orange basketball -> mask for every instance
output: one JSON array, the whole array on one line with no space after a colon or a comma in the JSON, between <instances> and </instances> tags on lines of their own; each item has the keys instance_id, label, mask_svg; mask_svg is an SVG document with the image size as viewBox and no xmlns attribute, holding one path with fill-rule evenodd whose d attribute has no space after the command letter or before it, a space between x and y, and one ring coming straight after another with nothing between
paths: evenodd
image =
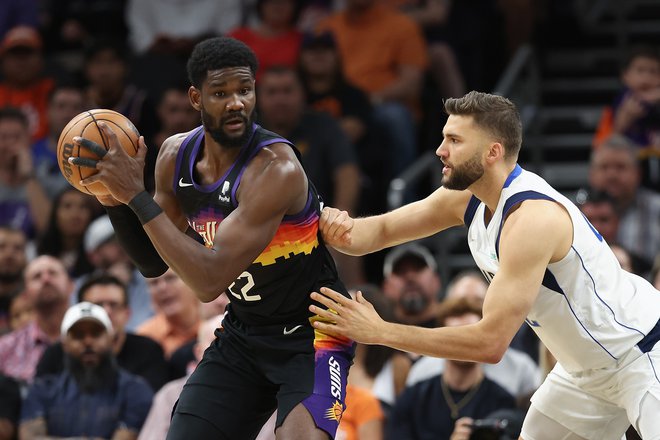
<instances>
[{"instance_id":1,"label":"orange basketball","mask_svg":"<svg viewBox=\"0 0 660 440\"><path fill-rule=\"evenodd\" d=\"M123 148L130 156L134 156L138 150L139 133L131 121L120 113L106 109L93 109L79 114L68 123L60 135L57 147L57 154L59 166L63 175L72 186L84 193L95 195L106 195L110 193L100 181L87 186L80 185L79 181L96 173L96 169L77 166L68 162L69 157L85 157L93 159L99 159L96 155L84 148L74 143L72 139L77 136L91 140L108 150L108 143L97 124L101 121L105 122L116 135Z\"/></svg>"}]
</instances>

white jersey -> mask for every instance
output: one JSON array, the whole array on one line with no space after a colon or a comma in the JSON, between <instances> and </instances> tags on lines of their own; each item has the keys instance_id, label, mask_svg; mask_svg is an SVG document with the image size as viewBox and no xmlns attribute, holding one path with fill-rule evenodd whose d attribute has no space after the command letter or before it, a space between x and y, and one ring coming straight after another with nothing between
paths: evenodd
<instances>
[{"instance_id":1,"label":"white jersey","mask_svg":"<svg viewBox=\"0 0 660 440\"><path fill-rule=\"evenodd\" d=\"M465 212L465 223L468 228L468 241L471 252L477 264L490 282L499 269L498 251L502 220L513 206L524 200L535 199L553 200L565 207L573 222L573 243L568 253L562 260L548 265L538 296L527 317L526 321L550 351L568 372L577 373L586 370L610 367L637 344L641 352L648 352L660 338L660 293L643 278L622 270L609 246L574 204L537 175L516 166L505 183L495 212L487 226L484 221L485 205L473 196Z\"/></svg>"}]
</instances>

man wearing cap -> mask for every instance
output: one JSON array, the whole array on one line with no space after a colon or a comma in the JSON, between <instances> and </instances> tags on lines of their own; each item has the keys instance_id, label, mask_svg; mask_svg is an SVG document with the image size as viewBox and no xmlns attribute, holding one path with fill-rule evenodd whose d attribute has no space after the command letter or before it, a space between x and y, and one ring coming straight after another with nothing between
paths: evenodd
<instances>
[{"instance_id":1,"label":"man wearing cap","mask_svg":"<svg viewBox=\"0 0 660 440\"><path fill-rule=\"evenodd\" d=\"M154 315L147 283L141 273L137 270L115 238L115 231L107 215L104 215L93 221L86 231L84 239L84 247L90 261L97 271L110 273L118 278L126 287L128 298L128 307L131 313L126 326L127 331L134 331L143 323ZM84 278L81 284L85 282Z\"/></svg>"},{"instance_id":2,"label":"man wearing cap","mask_svg":"<svg viewBox=\"0 0 660 440\"><path fill-rule=\"evenodd\" d=\"M384 280L383 285L383 293L393 301L395 317L400 323L436 327L436 307L439 301L441 282L437 269L437 261L426 247L418 244L407 244L398 247L391 251L385 258L383 269Z\"/></svg>"},{"instance_id":3,"label":"man wearing cap","mask_svg":"<svg viewBox=\"0 0 660 440\"><path fill-rule=\"evenodd\" d=\"M59 374L37 379L30 388L21 412L20 438L29 439L45 436L135 439L149 411L154 394L144 380L117 367L112 351L112 324L104 308L88 302L81 302L68 309L62 322L61 329L62 344L66 355L66 370Z\"/></svg>"},{"instance_id":4,"label":"man wearing cap","mask_svg":"<svg viewBox=\"0 0 660 440\"><path fill-rule=\"evenodd\" d=\"M104 308L113 326L112 350L118 365L130 373L143 377L151 386L154 391L158 389L170 379L170 369L168 364L165 360L162 348L155 340L126 331L126 324L131 314L131 310L127 303L127 293L125 285L117 278L106 273L100 273L89 276L78 289L77 298L78 302L90 302ZM56 343L46 349L37 366L36 377L60 373L64 368L65 364L63 347L61 343Z\"/></svg>"},{"instance_id":5,"label":"man wearing cap","mask_svg":"<svg viewBox=\"0 0 660 440\"><path fill-rule=\"evenodd\" d=\"M42 41L38 31L34 28L26 26L18 26L9 30L0 44L0 56L3 80L0 84L0 107L11 106L19 108L25 112L30 122L30 129L33 141L44 138L47 134L47 108L48 96L54 85L54 79L42 76L43 66Z\"/></svg>"}]
</instances>

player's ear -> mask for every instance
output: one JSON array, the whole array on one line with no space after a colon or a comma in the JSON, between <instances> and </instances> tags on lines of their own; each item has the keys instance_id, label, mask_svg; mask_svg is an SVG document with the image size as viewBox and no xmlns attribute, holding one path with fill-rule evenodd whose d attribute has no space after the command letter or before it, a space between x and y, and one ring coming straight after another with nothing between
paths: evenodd
<instances>
[{"instance_id":1,"label":"player's ear","mask_svg":"<svg viewBox=\"0 0 660 440\"><path fill-rule=\"evenodd\" d=\"M486 160L490 162L494 162L504 157L505 153L504 147L500 142L495 142L490 145L487 153Z\"/></svg>"},{"instance_id":2,"label":"player's ear","mask_svg":"<svg viewBox=\"0 0 660 440\"><path fill-rule=\"evenodd\" d=\"M192 106L195 110L200 111L201 109L201 92L196 87L192 86L190 86L188 90L188 94L190 102Z\"/></svg>"}]
</instances>

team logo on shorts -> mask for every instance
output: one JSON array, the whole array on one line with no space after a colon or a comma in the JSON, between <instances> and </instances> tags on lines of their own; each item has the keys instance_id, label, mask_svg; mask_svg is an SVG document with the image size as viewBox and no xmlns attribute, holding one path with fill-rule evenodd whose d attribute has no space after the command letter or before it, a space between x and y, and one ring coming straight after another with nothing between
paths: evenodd
<instances>
[{"instance_id":1,"label":"team logo on shorts","mask_svg":"<svg viewBox=\"0 0 660 440\"><path fill-rule=\"evenodd\" d=\"M340 422L343 412L343 407L341 403L337 400L336 399L332 406L326 411L326 419L335 421L338 423Z\"/></svg>"}]
</instances>

